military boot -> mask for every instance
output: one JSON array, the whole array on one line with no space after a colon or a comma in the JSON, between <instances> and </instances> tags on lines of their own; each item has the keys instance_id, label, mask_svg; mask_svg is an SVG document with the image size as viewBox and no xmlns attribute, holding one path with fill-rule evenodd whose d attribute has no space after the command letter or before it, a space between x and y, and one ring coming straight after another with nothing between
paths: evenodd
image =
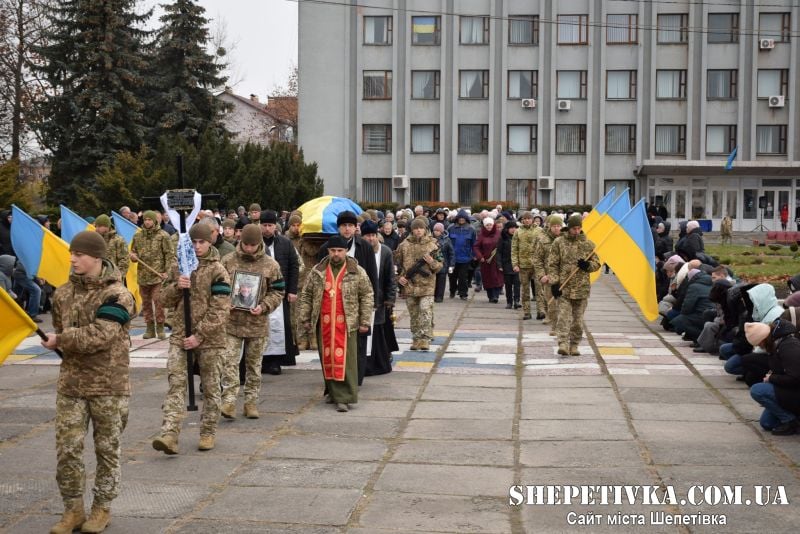
<instances>
[{"instance_id":1,"label":"military boot","mask_svg":"<svg viewBox=\"0 0 800 534\"><path fill-rule=\"evenodd\" d=\"M419 350L419 341L415 340L413 340L410 346L410 350L414 351Z\"/></svg>"},{"instance_id":2,"label":"military boot","mask_svg":"<svg viewBox=\"0 0 800 534\"><path fill-rule=\"evenodd\" d=\"M429 351L430 349L430 341L426 340L423 340L418 342L418 350L423 351Z\"/></svg>"},{"instance_id":3,"label":"military boot","mask_svg":"<svg viewBox=\"0 0 800 534\"><path fill-rule=\"evenodd\" d=\"M50 529L50 534L70 534L75 529L79 528L85 522L85 512L84 510L83 497L72 500L69 504L65 503L65 510L59 522Z\"/></svg>"},{"instance_id":4,"label":"military boot","mask_svg":"<svg viewBox=\"0 0 800 534\"><path fill-rule=\"evenodd\" d=\"M143 336L143 339L150 339L155 338L156 334L155 333L155 324L153 323L147 323L146 330L146 331Z\"/></svg>"},{"instance_id":5,"label":"military boot","mask_svg":"<svg viewBox=\"0 0 800 534\"><path fill-rule=\"evenodd\" d=\"M559 343L557 353L560 355L569 355L569 347L567 343Z\"/></svg>"},{"instance_id":6,"label":"military boot","mask_svg":"<svg viewBox=\"0 0 800 534\"><path fill-rule=\"evenodd\" d=\"M309 345L311 350L318 350L318 347L317 340L316 336L311 336Z\"/></svg>"},{"instance_id":7,"label":"military boot","mask_svg":"<svg viewBox=\"0 0 800 534\"><path fill-rule=\"evenodd\" d=\"M158 437L153 440L152 445L155 450L161 451L168 455L178 454L179 451L178 438L176 434L171 432L167 432Z\"/></svg>"},{"instance_id":8,"label":"military boot","mask_svg":"<svg viewBox=\"0 0 800 534\"><path fill-rule=\"evenodd\" d=\"M524 313L522 319L525 320L530 320L532 317L533 316L529 313Z\"/></svg>"},{"instance_id":9,"label":"military boot","mask_svg":"<svg viewBox=\"0 0 800 534\"><path fill-rule=\"evenodd\" d=\"M251 419L259 419L260 415L256 405L252 403L245 403L243 411L245 417Z\"/></svg>"},{"instance_id":10,"label":"military boot","mask_svg":"<svg viewBox=\"0 0 800 534\"><path fill-rule=\"evenodd\" d=\"M162 340L166 339L165 327L163 323L156 325L156 335L158 339Z\"/></svg>"},{"instance_id":11,"label":"military boot","mask_svg":"<svg viewBox=\"0 0 800 534\"><path fill-rule=\"evenodd\" d=\"M580 352L577 344L570 344L569 349L569 355L575 356L579 356L581 354Z\"/></svg>"},{"instance_id":12,"label":"military boot","mask_svg":"<svg viewBox=\"0 0 800 534\"><path fill-rule=\"evenodd\" d=\"M205 451L214 449L215 443L215 435L211 434L207 434L205 435L201 435L199 441L198 450Z\"/></svg>"},{"instance_id":13,"label":"military boot","mask_svg":"<svg viewBox=\"0 0 800 534\"><path fill-rule=\"evenodd\" d=\"M235 403L229 403L227 402L222 405L220 412L223 417L230 419L235 419Z\"/></svg>"},{"instance_id":14,"label":"military boot","mask_svg":"<svg viewBox=\"0 0 800 534\"><path fill-rule=\"evenodd\" d=\"M110 522L111 516L110 509L94 504L92 508L89 518L81 525L81 533L99 533L104 531Z\"/></svg>"}]
</instances>

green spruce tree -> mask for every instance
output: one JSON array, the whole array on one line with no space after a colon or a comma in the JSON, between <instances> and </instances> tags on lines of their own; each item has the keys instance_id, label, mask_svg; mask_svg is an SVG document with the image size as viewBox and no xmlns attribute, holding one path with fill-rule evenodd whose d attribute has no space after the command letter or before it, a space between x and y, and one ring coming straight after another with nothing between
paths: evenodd
<instances>
[{"instance_id":1,"label":"green spruce tree","mask_svg":"<svg viewBox=\"0 0 800 534\"><path fill-rule=\"evenodd\" d=\"M41 106L42 123L38 125L45 143L52 153L53 162L50 180L50 202L64 203L80 209L75 199L83 198L97 191L95 177L104 166L112 164L118 151L137 151L147 136L143 113L144 69L146 64L144 49L148 33L141 28L151 13L137 14L135 0L63 0L48 11L50 24L44 39L47 45L37 49L42 58L41 71L52 90Z\"/></svg>"},{"instance_id":2,"label":"green spruce tree","mask_svg":"<svg viewBox=\"0 0 800 534\"><path fill-rule=\"evenodd\" d=\"M162 26L158 32L157 47L153 64L153 76L155 91L150 112L153 124L153 139L166 135L178 135L195 144L208 128L221 129L219 119L222 105L211 91L223 86L227 78L221 74L223 64L215 63L214 58L205 50L209 40L208 19L204 17L205 9L190 0L177 0L163 6L165 13L161 17ZM220 50L217 54L225 54Z\"/></svg>"}]
</instances>

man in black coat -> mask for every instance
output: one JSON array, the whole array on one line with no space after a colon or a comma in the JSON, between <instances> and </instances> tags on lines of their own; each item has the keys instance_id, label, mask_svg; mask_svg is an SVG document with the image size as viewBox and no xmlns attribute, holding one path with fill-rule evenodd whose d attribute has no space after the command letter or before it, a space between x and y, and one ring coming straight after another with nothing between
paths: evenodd
<instances>
[{"instance_id":1,"label":"man in black coat","mask_svg":"<svg viewBox=\"0 0 800 534\"><path fill-rule=\"evenodd\" d=\"M277 375L281 374L281 365L296 365L295 357L299 353L293 337L290 307L297 300L299 273L299 257L291 241L287 238L277 233L278 218L276 212L269 210L265 210L260 213L260 220L265 249L266 253L275 259L280 266L286 286L282 309L285 345L285 352L271 348L272 343L269 343L262 362L262 372Z\"/></svg>"},{"instance_id":2,"label":"man in black coat","mask_svg":"<svg viewBox=\"0 0 800 534\"><path fill-rule=\"evenodd\" d=\"M367 241L356 235L356 231L358 222L356 214L350 211L344 211L337 216L337 225L341 236L347 240L348 250L347 255L356 259L358 263L366 272L372 285L373 293L377 295L377 286L378 274L373 247ZM359 385L362 384L366 366L366 353L368 333L358 333L358 355ZM318 263L328 255L328 244L324 243L320 248L317 258Z\"/></svg>"},{"instance_id":3,"label":"man in black coat","mask_svg":"<svg viewBox=\"0 0 800 534\"><path fill-rule=\"evenodd\" d=\"M375 313L372 334L372 347L366 363L365 376L370 376L388 373L392 371L392 353L398 349L394 328L391 318L393 308L395 304L397 291L397 282L394 269L393 252L389 247L381 244L378 238L378 228L376 224L368 220L361 224L361 237L370 244L378 264L378 289L374 296Z\"/></svg>"}]
</instances>

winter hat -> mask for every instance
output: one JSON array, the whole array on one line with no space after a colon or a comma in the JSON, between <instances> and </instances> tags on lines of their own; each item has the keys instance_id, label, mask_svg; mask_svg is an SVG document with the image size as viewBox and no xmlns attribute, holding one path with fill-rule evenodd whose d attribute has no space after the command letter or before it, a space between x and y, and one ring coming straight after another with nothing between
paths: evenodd
<instances>
[{"instance_id":1,"label":"winter hat","mask_svg":"<svg viewBox=\"0 0 800 534\"><path fill-rule=\"evenodd\" d=\"M291 226L295 224L301 224L302 222L302 218L300 215L294 214L296 215L291 215L288 222L289 226Z\"/></svg>"},{"instance_id":2,"label":"winter hat","mask_svg":"<svg viewBox=\"0 0 800 534\"><path fill-rule=\"evenodd\" d=\"M212 242L212 230L211 226L206 224L199 223L192 226L189 232L189 234L192 240L197 240L201 239L208 242Z\"/></svg>"},{"instance_id":3,"label":"winter hat","mask_svg":"<svg viewBox=\"0 0 800 534\"><path fill-rule=\"evenodd\" d=\"M533 214L529 211L524 211L520 213L519 218L521 220L527 218L533 219Z\"/></svg>"},{"instance_id":4,"label":"winter hat","mask_svg":"<svg viewBox=\"0 0 800 534\"><path fill-rule=\"evenodd\" d=\"M419 228L423 229L427 229L428 225L427 220L423 217L416 217L411 223L411 229L413 230Z\"/></svg>"},{"instance_id":5,"label":"winter hat","mask_svg":"<svg viewBox=\"0 0 800 534\"><path fill-rule=\"evenodd\" d=\"M495 222L495 220L491 217L485 217L482 222L483 227L490 227L494 226Z\"/></svg>"},{"instance_id":6,"label":"winter hat","mask_svg":"<svg viewBox=\"0 0 800 534\"><path fill-rule=\"evenodd\" d=\"M258 212L262 211L261 207L260 205L256 203L252 203L249 207L248 212L258 211Z\"/></svg>"},{"instance_id":7,"label":"winter hat","mask_svg":"<svg viewBox=\"0 0 800 534\"><path fill-rule=\"evenodd\" d=\"M663 266L664 270L666 270L669 268L673 268L684 262L683 258L676 254L669 257L666 261Z\"/></svg>"},{"instance_id":8,"label":"winter hat","mask_svg":"<svg viewBox=\"0 0 800 534\"><path fill-rule=\"evenodd\" d=\"M699 228L699 222L695 220L692 220L687 223L686 228L687 233L690 233L695 230Z\"/></svg>"},{"instance_id":9,"label":"winter hat","mask_svg":"<svg viewBox=\"0 0 800 534\"><path fill-rule=\"evenodd\" d=\"M367 220L362 223L360 227L361 235L378 234L378 227L376 223L371 220Z\"/></svg>"},{"instance_id":10,"label":"winter hat","mask_svg":"<svg viewBox=\"0 0 800 534\"><path fill-rule=\"evenodd\" d=\"M225 228L229 228L234 229L236 226L236 222L230 219L225 219L222 223L222 227Z\"/></svg>"},{"instance_id":11,"label":"winter hat","mask_svg":"<svg viewBox=\"0 0 800 534\"><path fill-rule=\"evenodd\" d=\"M436 223L433 228L434 231L437 231L444 232L445 229L443 224L441 223Z\"/></svg>"},{"instance_id":12,"label":"winter hat","mask_svg":"<svg viewBox=\"0 0 800 534\"><path fill-rule=\"evenodd\" d=\"M150 219L154 221L156 223L158 223L158 216L156 212L152 210L147 210L149 211L145 211L143 215L143 219Z\"/></svg>"},{"instance_id":13,"label":"winter hat","mask_svg":"<svg viewBox=\"0 0 800 534\"><path fill-rule=\"evenodd\" d=\"M88 231L82 231L75 235L70 243L69 250L72 253L82 253L97 258L103 258L106 254L106 244L104 238L96 232Z\"/></svg>"},{"instance_id":14,"label":"winter hat","mask_svg":"<svg viewBox=\"0 0 800 534\"><path fill-rule=\"evenodd\" d=\"M261 230L259 226L254 224L249 224L244 226L242 230L241 237L241 243L248 245L257 245L262 242L262 235Z\"/></svg>"},{"instance_id":15,"label":"winter hat","mask_svg":"<svg viewBox=\"0 0 800 534\"><path fill-rule=\"evenodd\" d=\"M270 210L265 210L260 212L260 224L266 224L270 223L273 224L277 224L277 212Z\"/></svg>"},{"instance_id":16,"label":"winter hat","mask_svg":"<svg viewBox=\"0 0 800 534\"><path fill-rule=\"evenodd\" d=\"M770 326L763 323L745 323L745 335L747 342L753 346L757 346L769 337L770 333Z\"/></svg>"},{"instance_id":17,"label":"winter hat","mask_svg":"<svg viewBox=\"0 0 800 534\"><path fill-rule=\"evenodd\" d=\"M578 227L582 227L582 218L580 214L575 214L571 216L570 216L568 220L567 221L567 227L570 228Z\"/></svg>"},{"instance_id":18,"label":"winter hat","mask_svg":"<svg viewBox=\"0 0 800 534\"><path fill-rule=\"evenodd\" d=\"M333 236L327 241L328 249L338 248L339 249L348 249L348 242L345 238L338 234Z\"/></svg>"},{"instance_id":19,"label":"winter hat","mask_svg":"<svg viewBox=\"0 0 800 534\"><path fill-rule=\"evenodd\" d=\"M697 274L701 272L699 269L692 269L688 271L687 276L688 280L692 280Z\"/></svg>"},{"instance_id":20,"label":"winter hat","mask_svg":"<svg viewBox=\"0 0 800 534\"><path fill-rule=\"evenodd\" d=\"M97 227L105 227L110 228L111 226L111 222L109 216L105 214L101 214L95 219L94 226Z\"/></svg>"},{"instance_id":21,"label":"winter hat","mask_svg":"<svg viewBox=\"0 0 800 534\"><path fill-rule=\"evenodd\" d=\"M342 226L340 225L349 223L354 225L358 225L358 220L356 214L351 211L342 211L337 217L337 226Z\"/></svg>"},{"instance_id":22,"label":"winter hat","mask_svg":"<svg viewBox=\"0 0 800 534\"><path fill-rule=\"evenodd\" d=\"M510 229L511 228L518 228L518 224L513 220L509 220L509 221L505 223L504 228L506 230Z\"/></svg>"},{"instance_id":23,"label":"winter hat","mask_svg":"<svg viewBox=\"0 0 800 534\"><path fill-rule=\"evenodd\" d=\"M556 225L561 226L563 225L563 220L559 217L556 215L550 215L547 219L547 223L548 227Z\"/></svg>"}]
</instances>

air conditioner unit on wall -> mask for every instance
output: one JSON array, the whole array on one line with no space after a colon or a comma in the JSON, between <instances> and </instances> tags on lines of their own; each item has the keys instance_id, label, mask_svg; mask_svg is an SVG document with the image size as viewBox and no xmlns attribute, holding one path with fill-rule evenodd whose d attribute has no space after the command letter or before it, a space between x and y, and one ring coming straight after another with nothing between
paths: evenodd
<instances>
[{"instance_id":1,"label":"air conditioner unit on wall","mask_svg":"<svg viewBox=\"0 0 800 534\"><path fill-rule=\"evenodd\" d=\"M785 105L785 97L782 95L772 95L774 96L769 96L768 101L768 106L771 108L783 108Z\"/></svg>"},{"instance_id":2,"label":"air conditioner unit on wall","mask_svg":"<svg viewBox=\"0 0 800 534\"><path fill-rule=\"evenodd\" d=\"M392 185L394 189L407 189L409 186L409 177L406 175L394 175L392 178Z\"/></svg>"},{"instance_id":3,"label":"air conditioner unit on wall","mask_svg":"<svg viewBox=\"0 0 800 534\"><path fill-rule=\"evenodd\" d=\"M773 39L768 39L764 38L766 39L760 39L759 42L759 48L762 50L770 50L775 48L775 40Z\"/></svg>"},{"instance_id":4,"label":"air conditioner unit on wall","mask_svg":"<svg viewBox=\"0 0 800 534\"><path fill-rule=\"evenodd\" d=\"M553 178L549 176L540 176L537 181L537 186L539 190L553 190Z\"/></svg>"},{"instance_id":5,"label":"air conditioner unit on wall","mask_svg":"<svg viewBox=\"0 0 800 534\"><path fill-rule=\"evenodd\" d=\"M536 100L532 98L528 99L522 99L521 103L521 107L524 109L535 109L536 107Z\"/></svg>"},{"instance_id":6,"label":"air conditioner unit on wall","mask_svg":"<svg viewBox=\"0 0 800 534\"><path fill-rule=\"evenodd\" d=\"M571 101L569 100L558 100L557 103L557 109L560 111L569 111L571 108Z\"/></svg>"}]
</instances>

